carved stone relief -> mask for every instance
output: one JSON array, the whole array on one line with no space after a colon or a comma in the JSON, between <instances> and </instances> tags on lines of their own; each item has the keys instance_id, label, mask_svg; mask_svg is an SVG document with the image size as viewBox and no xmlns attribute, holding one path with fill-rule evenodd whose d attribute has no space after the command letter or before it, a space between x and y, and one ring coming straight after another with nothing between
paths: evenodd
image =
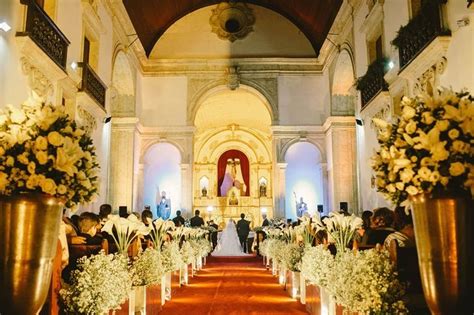
<instances>
[{"instance_id":1,"label":"carved stone relief","mask_svg":"<svg viewBox=\"0 0 474 315\"><path fill-rule=\"evenodd\" d=\"M212 28L212 32L216 33L219 38L223 40L228 40L232 42L236 40L245 38L249 33L253 31L253 26L255 22L255 17L253 14L252 9L248 7L245 3L230 1L232 2L222 2L218 4L216 8L212 10L212 14L209 21Z\"/></svg>"},{"instance_id":2,"label":"carved stone relief","mask_svg":"<svg viewBox=\"0 0 474 315\"><path fill-rule=\"evenodd\" d=\"M78 125L82 127L86 133L90 135L93 133L97 126L97 122L95 117L88 111L86 109L79 105L77 108L78 120Z\"/></svg>"},{"instance_id":3,"label":"carved stone relief","mask_svg":"<svg viewBox=\"0 0 474 315\"><path fill-rule=\"evenodd\" d=\"M389 119L391 116L391 111L390 104L386 104L371 117L372 118L378 118L384 120L389 120ZM370 126L375 129L376 127L371 118L370 122Z\"/></svg>"},{"instance_id":4,"label":"carved stone relief","mask_svg":"<svg viewBox=\"0 0 474 315\"><path fill-rule=\"evenodd\" d=\"M53 86L49 79L42 73L39 69L32 65L26 57L22 57L21 60L22 70L24 74L28 76L28 83L30 87L37 95L43 99L46 99L53 94Z\"/></svg>"},{"instance_id":5,"label":"carved stone relief","mask_svg":"<svg viewBox=\"0 0 474 315\"><path fill-rule=\"evenodd\" d=\"M413 88L414 95L422 93L426 93L432 95L435 93L437 93L436 88L439 82L439 76L444 73L447 65L447 60L444 56L440 60L433 65L420 76L415 82Z\"/></svg>"},{"instance_id":6,"label":"carved stone relief","mask_svg":"<svg viewBox=\"0 0 474 315\"><path fill-rule=\"evenodd\" d=\"M235 67L230 67L228 68L227 77L227 86L228 86L230 90L234 90L238 88L240 84L240 77L238 72L239 68L234 66Z\"/></svg>"}]
</instances>

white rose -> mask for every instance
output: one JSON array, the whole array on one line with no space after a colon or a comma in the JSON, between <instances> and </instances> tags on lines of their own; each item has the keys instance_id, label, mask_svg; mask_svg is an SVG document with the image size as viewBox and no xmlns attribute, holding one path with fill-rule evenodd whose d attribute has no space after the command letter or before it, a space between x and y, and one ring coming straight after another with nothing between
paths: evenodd
<instances>
[{"instance_id":1,"label":"white rose","mask_svg":"<svg viewBox=\"0 0 474 315\"><path fill-rule=\"evenodd\" d=\"M413 196L414 195L418 194L419 190L418 192L418 188L414 187L416 186L411 185L406 188L407 193Z\"/></svg>"},{"instance_id":2,"label":"white rose","mask_svg":"<svg viewBox=\"0 0 474 315\"><path fill-rule=\"evenodd\" d=\"M26 183L26 187L29 189L34 190L38 185L38 176L34 174L32 174L28 179Z\"/></svg>"},{"instance_id":3,"label":"white rose","mask_svg":"<svg viewBox=\"0 0 474 315\"><path fill-rule=\"evenodd\" d=\"M25 121L26 117L25 113L21 110L11 105L7 105L8 110L9 108L10 114L10 118L13 123L20 124Z\"/></svg>"},{"instance_id":4,"label":"white rose","mask_svg":"<svg viewBox=\"0 0 474 315\"><path fill-rule=\"evenodd\" d=\"M79 171L77 174L77 178L80 180L85 180L87 178L85 173L83 171Z\"/></svg>"},{"instance_id":5,"label":"white rose","mask_svg":"<svg viewBox=\"0 0 474 315\"><path fill-rule=\"evenodd\" d=\"M49 178L43 179L45 180L40 181L39 185L44 193L52 195L56 194L56 185L53 179Z\"/></svg>"},{"instance_id":6,"label":"white rose","mask_svg":"<svg viewBox=\"0 0 474 315\"><path fill-rule=\"evenodd\" d=\"M59 146L63 144L63 137L58 132L54 131L48 134L48 139L49 143L53 145L54 146Z\"/></svg>"},{"instance_id":7,"label":"white rose","mask_svg":"<svg viewBox=\"0 0 474 315\"><path fill-rule=\"evenodd\" d=\"M9 183L8 176L6 173L0 171L0 192L4 191L6 187Z\"/></svg>"},{"instance_id":8,"label":"white rose","mask_svg":"<svg viewBox=\"0 0 474 315\"><path fill-rule=\"evenodd\" d=\"M449 169L449 172L451 176L458 176L462 175L465 171L465 166L460 162L454 162L456 163L452 163Z\"/></svg>"},{"instance_id":9,"label":"white rose","mask_svg":"<svg viewBox=\"0 0 474 315\"><path fill-rule=\"evenodd\" d=\"M8 156L5 163L7 165L5 166L13 167L14 163L14 158L12 156Z\"/></svg>"},{"instance_id":10,"label":"white rose","mask_svg":"<svg viewBox=\"0 0 474 315\"><path fill-rule=\"evenodd\" d=\"M446 186L449 182L449 177L446 177L444 176L440 178L440 183L444 186Z\"/></svg>"},{"instance_id":11,"label":"white rose","mask_svg":"<svg viewBox=\"0 0 474 315\"><path fill-rule=\"evenodd\" d=\"M19 162L25 165L28 165L29 161L27 155L24 153L23 153L19 155L18 154L17 158Z\"/></svg>"},{"instance_id":12,"label":"white rose","mask_svg":"<svg viewBox=\"0 0 474 315\"><path fill-rule=\"evenodd\" d=\"M58 184L57 190L58 194L64 195L64 193L65 195L67 191L67 187L65 185L61 184L59 186Z\"/></svg>"},{"instance_id":13,"label":"white rose","mask_svg":"<svg viewBox=\"0 0 474 315\"><path fill-rule=\"evenodd\" d=\"M433 184L437 183L440 179L440 173L437 171L433 171L430 175L429 181L433 183Z\"/></svg>"},{"instance_id":14,"label":"white rose","mask_svg":"<svg viewBox=\"0 0 474 315\"><path fill-rule=\"evenodd\" d=\"M435 161L441 161L445 160L449 157L449 153L445 148L446 141L442 141L444 142L439 142L433 145L430 149L430 151L432 155L432 159Z\"/></svg>"},{"instance_id":15,"label":"white rose","mask_svg":"<svg viewBox=\"0 0 474 315\"><path fill-rule=\"evenodd\" d=\"M404 184L410 182L413 177L415 173L412 169L406 168L401 171L400 174L400 178Z\"/></svg>"},{"instance_id":16,"label":"white rose","mask_svg":"<svg viewBox=\"0 0 474 315\"><path fill-rule=\"evenodd\" d=\"M35 174L36 166L36 164L32 161L28 163L27 169L30 174Z\"/></svg>"},{"instance_id":17,"label":"white rose","mask_svg":"<svg viewBox=\"0 0 474 315\"><path fill-rule=\"evenodd\" d=\"M397 182L395 185L397 189L398 190L403 191L404 189L404 183L400 182Z\"/></svg>"},{"instance_id":18,"label":"white rose","mask_svg":"<svg viewBox=\"0 0 474 315\"><path fill-rule=\"evenodd\" d=\"M46 138L42 136L38 136L35 142L35 146L36 150L46 150L48 146L48 142Z\"/></svg>"},{"instance_id":19,"label":"white rose","mask_svg":"<svg viewBox=\"0 0 474 315\"><path fill-rule=\"evenodd\" d=\"M448 129L449 125L450 124L448 120L438 120L436 123L435 127L439 130L442 131L446 131Z\"/></svg>"},{"instance_id":20,"label":"white rose","mask_svg":"<svg viewBox=\"0 0 474 315\"><path fill-rule=\"evenodd\" d=\"M455 140L452 145L452 150L455 152L464 153L468 153L470 149L470 145L460 140Z\"/></svg>"},{"instance_id":21,"label":"white rose","mask_svg":"<svg viewBox=\"0 0 474 315\"><path fill-rule=\"evenodd\" d=\"M459 131L456 129L451 129L448 133L449 138L452 140L454 140L459 137Z\"/></svg>"},{"instance_id":22,"label":"white rose","mask_svg":"<svg viewBox=\"0 0 474 315\"><path fill-rule=\"evenodd\" d=\"M1 114L0 117L0 126L5 124L6 123L8 119L6 115L5 114Z\"/></svg>"},{"instance_id":23,"label":"white rose","mask_svg":"<svg viewBox=\"0 0 474 315\"><path fill-rule=\"evenodd\" d=\"M5 150L1 145L0 147L0 157L4 155L5 154Z\"/></svg>"},{"instance_id":24,"label":"white rose","mask_svg":"<svg viewBox=\"0 0 474 315\"><path fill-rule=\"evenodd\" d=\"M84 135L85 132L81 129L80 130L79 128L75 130L73 134L75 137L82 137L80 136Z\"/></svg>"},{"instance_id":25,"label":"white rose","mask_svg":"<svg viewBox=\"0 0 474 315\"><path fill-rule=\"evenodd\" d=\"M432 112L423 112L422 115L422 122L428 125L431 125L434 121L434 119L431 113Z\"/></svg>"},{"instance_id":26,"label":"white rose","mask_svg":"<svg viewBox=\"0 0 474 315\"><path fill-rule=\"evenodd\" d=\"M416 111L413 107L409 106L404 106L402 110L402 118L407 121L414 117L416 115Z\"/></svg>"},{"instance_id":27,"label":"white rose","mask_svg":"<svg viewBox=\"0 0 474 315\"><path fill-rule=\"evenodd\" d=\"M48 156L46 152L44 151L37 151L35 155L36 158L39 164L42 165L46 164L48 160Z\"/></svg>"},{"instance_id":28,"label":"white rose","mask_svg":"<svg viewBox=\"0 0 474 315\"><path fill-rule=\"evenodd\" d=\"M421 166L428 166L433 164L433 160L429 157L426 157L422 158L420 162Z\"/></svg>"},{"instance_id":29,"label":"white rose","mask_svg":"<svg viewBox=\"0 0 474 315\"><path fill-rule=\"evenodd\" d=\"M413 120L409 122L405 128L405 130L408 134L412 134L415 133L416 129L417 129L417 125L415 121L414 122Z\"/></svg>"},{"instance_id":30,"label":"white rose","mask_svg":"<svg viewBox=\"0 0 474 315\"><path fill-rule=\"evenodd\" d=\"M427 181L429 180L431 174L431 170L429 168L425 167L421 167L417 172L419 176L422 180Z\"/></svg>"},{"instance_id":31,"label":"white rose","mask_svg":"<svg viewBox=\"0 0 474 315\"><path fill-rule=\"evenodd\" d=\"M386 186L387 191L391 192L389 193L393 193L397 190L396 189L395 185L391 184L390 184Z\"/></svg>"}]
</instances>

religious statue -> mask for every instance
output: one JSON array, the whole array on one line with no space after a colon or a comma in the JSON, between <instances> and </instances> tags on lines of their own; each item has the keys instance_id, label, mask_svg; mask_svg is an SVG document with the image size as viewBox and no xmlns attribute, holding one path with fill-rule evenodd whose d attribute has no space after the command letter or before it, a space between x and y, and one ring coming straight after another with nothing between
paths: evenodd
<instances>
[{"instance_id":1,"label":"religious statue","mask_svg":"<svg viewBox=\"0 0 474 315\"><path fill-rule=\"evenodd\" d=\"M206 187L204 186L201 191L201 195L202 197L206 197L207 196L207 192L208 192Z\"/></svg>"},{"instance_id":2,"label":"religious statue","mask_svg":"<svg viewBox=\"0 0 474 315\"><path fill-rule=\"evenodd\" d=\"M232 187L236 187L240 192L241 196L245 194L247 190L247 187L244 180L241 168L240 159L236 158L237 159L228 159L227 162L223 181L220 188L221 196L226 196L228 192Z\"/></svg>"},{"instance_id":3,"label":"religious statue","mask_svg":"<svg viewBox=\"0 0 474 315\"><path fill-rule=\"evenodd\" d=\"M159 198L158 200L158 188L157 191L157 201L156 199L157 206L156 204L157 210L157 216L165 220L169 219L171 212L171 203L170 198L166 198L166 192L162 191L160 200Z\"/></svg>"},{"instance_id":4,"label":"religious statue","mask_svg":"<svg viewBox=\"0 0 474 315\"><path fill-rule=\"evenodd\" d=\"M260 184L259 191L259 196L262 197L266 197L267 195L267 187L265 182L263 180Z\"/></svg>"},{"instance_id":5,"label":"religious statue","mask_svg":"<svg viewBox=\"0 0 474 315\"><path fill-rule=\"evenodd\" d=\"M235 187L233 187L229 190L228 195L228 205L231 206L237 206L239 202L238 196L239 197L240 195L239 190Z\"/></svg>"},{"instance_id":6,"label":"religious statue","mask_svg":"<svg viewBox=\"0 0 474 315\"><path fill-rule=\"evenodd\" d=\"M303 197L301 197L299 202L296 203L297 217L303 217L308 211L307 204L304 202Z\"/></svg>"}]
</instances>

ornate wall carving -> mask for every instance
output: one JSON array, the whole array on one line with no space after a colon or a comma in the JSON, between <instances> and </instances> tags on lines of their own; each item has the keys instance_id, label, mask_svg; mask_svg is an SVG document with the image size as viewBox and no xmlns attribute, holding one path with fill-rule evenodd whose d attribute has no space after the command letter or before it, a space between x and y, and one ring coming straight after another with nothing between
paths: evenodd
<instances>
[{"instance_id":1,"label":"ornate wall carving","mask_svg":"<svg viewBox=\"0 0 474 315\"><path fill-rule=\"evenodd\" d=\"M77 115L78 124L84 129L86 133L90 135L93 133L97 126L97 122L95 117L88 111L83 107L79 105L78 104L77 111L78 117Z\"/></svg>"},{"instance_id":2,"label":"ornate wall carving","mask_svg":"<svg viewBox=\"0 0 474 315\"><path fill-rule=\"evenodd\" d=\"M413 91L415 95L422 93L426 93L431 94L436 93L436 88L439 84L439 76L443 74L446 68L447 64L447 60L445 57L441 57L437 62L430 67L414 82Z\"/></svg>"},{"instance_id":3,"label":"ornate wall carving","mask_svg":"<svg viewBox=\"0 0 474 315\"><path fill-rule=\"evenodd\" d=\"M28 77L28 83L31 89L41 98L46 99L53 94L53 86L51 82L39 69L32 65L26 57L22 57L21 60L22 70L24 74Z\"/></svg>"},{"instance_id":4,"label":"ornate wall carving","mask_svg":"<svg viewBox=\"0 0 474 315\"><path fill-rule=\"evenodd\" d=\"M249 33L253 31L253 26L255 22L255 17L251 8L250 8L244 3L230 1L232 2L222 2L218 4L216 8L212 10L212 14L209 21L212 28L212 32L216 33L219 38L223 40L228 40L232 42L236 40L245 38Z\"/></svg>"}]
</instances>

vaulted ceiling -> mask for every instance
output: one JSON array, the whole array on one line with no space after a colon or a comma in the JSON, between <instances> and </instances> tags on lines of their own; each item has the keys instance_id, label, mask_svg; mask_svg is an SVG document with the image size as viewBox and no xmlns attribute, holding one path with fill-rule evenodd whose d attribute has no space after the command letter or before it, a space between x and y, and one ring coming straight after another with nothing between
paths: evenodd
<instances>
[{"instance_id":1,"label":"vaulted ceiling","mask_svg":"<svg viewBox=\"0 0 474 315\"><path fill-rule=\"evenodd\" d=\"M148 57L156 43L168 28L174 23L184 16L194 11L204 7L222 2L217 0L123 0L124 5ZM295 24L305 35L311 43L317 56L319 52L343 1L344 0L245 0L244 2L261 6L274 11L285 17Z\"/></svg>"}]
</instances>

